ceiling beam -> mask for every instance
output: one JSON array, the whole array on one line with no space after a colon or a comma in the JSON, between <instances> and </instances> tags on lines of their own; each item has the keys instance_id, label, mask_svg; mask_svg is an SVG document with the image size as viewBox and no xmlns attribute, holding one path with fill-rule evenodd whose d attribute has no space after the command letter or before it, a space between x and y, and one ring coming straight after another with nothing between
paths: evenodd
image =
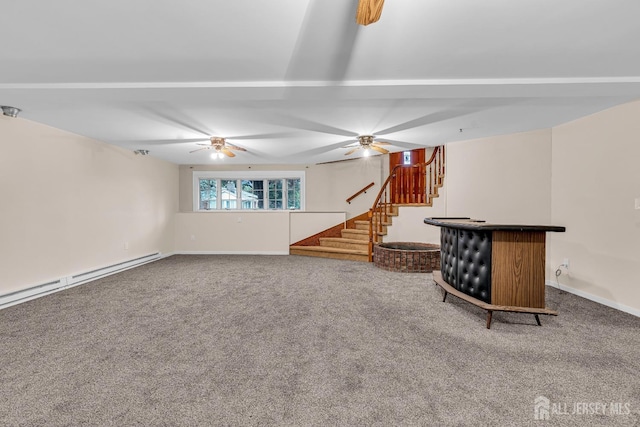
<instances>
[{"instance_id":1,"label":"ceiling beam","mask_svg":"<svg viewBox=\"0 0 640 427\"><path fill-rule=\"evenodd\" d=\"M365 26L378 21L381 15L383 6L384 4L384 0L359 0L358 8L356 15L356 23Z\"/></svg>"}]
</instances>

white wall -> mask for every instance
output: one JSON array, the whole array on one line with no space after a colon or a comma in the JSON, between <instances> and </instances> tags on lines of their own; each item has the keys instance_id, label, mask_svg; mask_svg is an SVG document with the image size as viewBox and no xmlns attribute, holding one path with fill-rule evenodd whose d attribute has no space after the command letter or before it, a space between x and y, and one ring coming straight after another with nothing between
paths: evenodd
<instances>
[{"instance_id":1,"label":"white wall","mask_svg":"<svg viewBox=\"0 0 640 427\"><path fill-rule=\"evenodd\" d=\"M346 211L348 219L369 211L380 189L381 184L387 178L389 160L388 155L379 155L371 157L356 159L348 161L310 166L307 170L307 210L314 211ZM374 186L367 190L366 194L361 194L349 204L345 200L372 182L374 182Z\"/></svg>"},{"instance_id":2,"label":"white wall","mask_svg":"<svg viewBox=\"0 0 640 427\"><path fill-rule=\"evenodd\" d=\"M446 170L445 185L447 197L446 212L448 216L461 216L484 220L493 223L538 224L549 224L551 220L551 130L548 129L447 144L446 149Z\"/></svg>"},{"instance_id":3,"label":"white wall","mask_svg":"<svg viewBox=\"0 0 640 427\"><path fill-rule=\"evenodd\" d=\"M552 171L552 223L567 226L567 232L551 235L549 262L553 270L568 257L570 263L568 274L561 275L559 280L561 286L570 288L580 294L640 315L640 210L635 208L636 199L640 199L640 141L640 101L607 110L558 127L553 128Z\"/></svg>"},{"instance_id":4,"label":"white wall","mask_svg":"<svg viewBox=\"0 0 640 427\"><path fill-rule=\"evenodd\" d=\"M290 231L289 242L292 244L321 232L325 230L340 224L346 224L346 212L334 212L292 211L289 216L290 226Z\"/></svg>"},{"instance_id":5,"label":"white wall","mask_svg":"<svg viewBox=\"0 0 640 427\"><path fill-rule=\"evenodd\" d=\"M345 223L345 213L340 213L271 211L267 212L243 211L222 211L220 212L203 212L177 213L175 225L175 252L183 254L266 254L283 255L289 253L289 245L338 224Z\"/></svg>"},{"instance_id":6,"label":"white wall","mask_svg":"<svg viewBox=\"0 0 640 427\"><path fill-rule=\"evenodd\" d=\"M23 119L0 116L0 243L0 295L16 291L63 277L157 252L167 253L173 250L173 222L178 200L178 167L151 157L136 156L129 151Z\"/></svg>"},{"instance_id":7,"label":"white wall","mask_svg":"<svg viewBox=\"0 0 640 427\"><path fill-rule=\"evenodd\" d=\"M445 208L446 200L444 186L439 191L440 197L435 199L432 207L422 206L417 207L409 206L399 206L399 215L396 217L391 217L393 225L388 227L387 231L387 235L383 237L383 242L414 242L440 244L440 228L430 225L424 223L424 219L428 217L441 217L446 216Z\"/></svg>"},{"instance_id":8,"label":"white wall","mask_svg":"<svg viewBox=\"0 0 640 427\"><path fill-rule=\"evenodd\" d=\"M246 211L240 212L225 212L203 212L181 213L176 214L175 243L175 252L182 253L270 254L289 254L289 213L285 211L255 212Z\"/></svg>"}]
</instances>

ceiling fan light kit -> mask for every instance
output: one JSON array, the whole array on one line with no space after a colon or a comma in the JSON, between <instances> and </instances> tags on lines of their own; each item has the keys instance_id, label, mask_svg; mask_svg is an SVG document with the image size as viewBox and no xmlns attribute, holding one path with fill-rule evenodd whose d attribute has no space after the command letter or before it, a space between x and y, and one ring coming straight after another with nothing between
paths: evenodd
<instances>
[{"instance_id":1,"label":"ceiling fan light kit","mask_svg":"<svg viewBox=\"0 0 640 427\"><path fill-rule=\"evenodd\" d=\"M197 144L205 147L194 150L189 153L197 152L203 150L208 150L212 149L216 151L210 155L212 159L222 159L225 155L229 157L235 157L235 154L230 150L241 151L247 152L247 150L241 147L230 144L226 142L225 138L221 137L210 137L210 142L203 144Z\"/></svg>"}]
</instances>

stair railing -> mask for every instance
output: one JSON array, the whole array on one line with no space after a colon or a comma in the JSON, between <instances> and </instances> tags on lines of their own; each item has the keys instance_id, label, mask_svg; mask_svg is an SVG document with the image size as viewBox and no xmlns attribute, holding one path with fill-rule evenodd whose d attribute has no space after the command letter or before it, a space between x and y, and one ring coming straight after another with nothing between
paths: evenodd
<instances>
[{"instance_id":1,"label":"stair railing","mask_svg":"<svg viewBox=\"0 0 640 427\"><path fill-rule=\"evenodd\" d=\"M445 146L439 146L434 148L433 152L429 160L423 163L412 165L399 165L395 166L383 184L368 214L369 222L369 242L368 249L369 261L372 262L373 247L379 240L384 228L389 222L389 216L394 210L394 205L403 204L430 204L438 192L438 188L442 187L445 170Z\"/></svg>"},{"instance_id":2,"label":"stair railing","mask_svg":"<svg viewBox=\"0 0 640 427\"><path fill-rule=\"evenodd\" d=\"M371 183L364 187L360 190L345 200L349 205L353 199L354 199L361 194L366 193L368 189L375 185L374 181L373 183L372 181Z\"/></svg>"}]
</instances>

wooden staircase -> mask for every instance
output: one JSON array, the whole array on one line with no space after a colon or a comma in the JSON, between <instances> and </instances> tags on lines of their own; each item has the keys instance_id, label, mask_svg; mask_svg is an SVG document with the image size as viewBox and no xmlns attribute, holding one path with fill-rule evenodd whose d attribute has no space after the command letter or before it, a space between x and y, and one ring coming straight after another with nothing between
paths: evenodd
<instances>
[{"instance_id":1,"label":"wooden staircase","mask_svg":"<svg viewBox=\"0 0 640 427\"><path fill-rule=\"evenodd\" d=\"M393 169L383 185L370 211L347 221L346 227L337 226L290 246L289 255L300 255L368 262L372 260L373 245L382 242L383 237L387 234L387 228L392 225L393 217L398 216L400 206L432 206L434 198L438 197L438 189L443 186L444 176L444 146L435 148L431 158L425 163L408 167L399 166ZM416 175L420 177L416 185Z\"/></svg>"},{"instance_id":2,"label":"wooden staircase","mask_svg":"<svg viewBox=\"0 0 640 427\"><path fill-rule=\"evenodd\" d=\"M347 228L341 228L338 233L340 237L322 237L324 233L320 233L313 243L318 243L309 246L293 245L289 246L289 254L348 260L353 261L369 261L369 226L368 213L364 213L353 220L347 221ZM379 233L381 237L387 233L387 226L391 225L391 218L398 215L397 207L394 212L389 212L388 216L389 222L381 224ZM325 234L336 234L329 232ZM377 225L375 221L373 225Z\"/></svg>"},{"instance_id":3,"label":"wooden staircase","mask_svg":"<svg viewBox=\"0 0 640 427\"><path fill-rule=\"evenodd\" d=\"M369 261L372 261L373 249L374 245L382 242L382 237L387 233L382 233L384 224L390 223L389 212L397 212L398 206L433 206L433 199L439 197L439 189L444 185L445 163L445 146L435 147L430 159L423 163L411 165L398 165L393 168L380 190L369 213L370 222L369 239Z\"/></svg>"},{"instance_id":4,"label":"wooden staircase","mask_svg":"<svg viewBox=\"0 0 640 427\"><path fill-rule=\"evenodd\" d=\"M354 261L369 261L369 220L365 219L357 219L352 221L347 221L347 228L340 229L340 237L318 237L318 244L306 246L293 245L289 247L289 255L297 255L312 256L324 258L344 259ZM391 225L390 222L381 225L381 234L386 234L387 230L387 225ZM389 212L389 218L398 215L396 207L395 212ZM368 212L358 216L358 218L367 218Z\"/></svg>"}]
</instances>

